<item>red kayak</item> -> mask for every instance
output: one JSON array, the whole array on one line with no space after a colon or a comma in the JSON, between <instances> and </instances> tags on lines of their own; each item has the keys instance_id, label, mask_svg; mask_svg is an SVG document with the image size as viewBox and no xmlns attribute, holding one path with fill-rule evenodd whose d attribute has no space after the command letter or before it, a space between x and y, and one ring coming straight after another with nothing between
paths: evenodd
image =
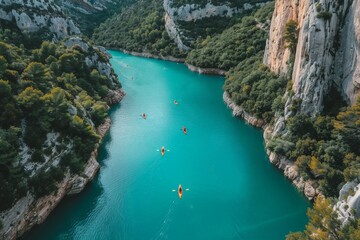
<instances>
[{"instance_id":1,"label":"red kayak","mask_svg":"<svg viewBox=\"0 0 360 240\"><path fill-rule=\"evenodd\" d=\"M183 191L181 183L178 188L178 193L180 200L182 197Z\"/></svg>"},{"instance_id":2,"label":"red kayak","mask_svg":"<svg viewBox=\"0 0 360 240\"><path fill-rule=\"evenodd\" d=\"M185 135L187 135L187 128L185 127L183 127L182 130Z\"/></svg>"}]
</instances>

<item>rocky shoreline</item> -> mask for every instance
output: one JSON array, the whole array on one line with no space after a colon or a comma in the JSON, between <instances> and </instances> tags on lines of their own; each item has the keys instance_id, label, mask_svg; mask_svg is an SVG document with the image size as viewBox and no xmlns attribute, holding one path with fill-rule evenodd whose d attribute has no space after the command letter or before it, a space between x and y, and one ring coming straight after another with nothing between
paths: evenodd
<instances>
[{"instance_id":1,"label":"rocky shoreline","mask_svg":"<svg viewBox=\"0 0 360 240\"><path fill-rule=\"evenodd\" d=\"M255 117L245 111L239 106L230 99L228 93L224 92L223 99L226 104L233 112L233 116L242 118L251 125L263 129L264 131L265 148L270 162L276 167L281 170L286 177L310 200L314 199L317 195L321 194L318 188L319 187L316 181L310 180L304 180L299 174L297 167L294 162L290 161L283 157L279 156L275 153L269 150L267 146L271 138L272 128L264 122L264 120Z\"/></svg>"},{"instance_id":2,"label":"rocky shoreline","mask_svg":"<svg viewBox=\"0 0 360 240\"><path fill-rule=\"evenodd\" d=\"M225 75L227 71L221 69L213 68L203 68L199 67L186 63L185 63L189 70L194 71L192 72L197 72L201 74L214 75L219 75L223 76Z\"/></svg>"},{"instance_id":3,"label":"rocky shoreline","mask_svg":"<svg viewBox=\"0 0 360 240\"><path fill-rule=\"evenodd\" d=\"M99 164L96 159L98 152L98 148L102 140L111 127L111 122L110 118L106 118L103 124L102 124L96 129L100 139L84 168L84 170L82 174L71 175L69 171L65 174L64 178L58 185L58 189L55 193L36 199L29 193L24 197L18 200L12 208L0 213L0 219L3 225L0 231L0 239L9 240L17 239L33 227L44 222L49 215L66 195L76 194L82 191L85 187L95 176L99 169ZM125 95L121 88L111 92L106 100L110 106L120 102Z\"/></svg>"},{"instance_id":4,"label":"rocky shoreline","mask_svg":"<svg viewBox=\"0 0 360 240\"><path fill-rule=\"evenodd\" d=\"M114 50L115 50L123 52L123 53L135 56L148 58L159 59L172 62L183 63L188 67L188 69L194 72L197 72L201 74L214 75L219 75L223 76L225 75L227 71L221 69L213 68L203 68L195 66L185 62L186 58L178 58L171 56L166 56L151 54L151 53L128 51L123 49L117 48L109 48L107 49Z\"/></svg>"},{"instance_id":5,"label":"rocky shoreline","mask_svg":"<svg viewBox=\"0 0 360 240\"><path fill-rule=\"evenodd\" d=\"M224 92L223 95L223 99L226 104L233 112L233 116L242 118L252 126L260 128L265 129L266 125L265 121L261 119L259 119L248 113L241 107L239 106L231 100L227 92Z\"/></svg>"},{"instance_id":6,"label":"rocky shoreline","mask_svg":"<svg viewBox=\"0 0 360 240\"><path fill-rule=\"evenodd\" d=\"M118 48L112 48L111 47L107 48L107 49L120 51L126 54L127 54L140 57L157 59L174 62L183 63L185 62L185 58L178 58L171 56L166 56L151 54L152 53L141 52L129 51L124 49Z\"/></svg>"}]
</instances>

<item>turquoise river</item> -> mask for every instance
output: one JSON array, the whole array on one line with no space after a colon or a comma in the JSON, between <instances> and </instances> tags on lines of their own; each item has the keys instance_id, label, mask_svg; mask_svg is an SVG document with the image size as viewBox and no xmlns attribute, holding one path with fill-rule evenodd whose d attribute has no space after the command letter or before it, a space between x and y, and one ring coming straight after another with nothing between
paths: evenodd
<instances>
[{"instance_id":1,"label":"turquoise river","mask_svg":"<svg viewBox=\"0 0 360 240\"><path fill-rule=\"evenodd\" d=\"M190 71L182 64L158 60L135 57L115 51L109 51L113 56L111 62L127 94L121 103L110 110L112 125L111 129L100 146L98 160L101 166L100 172L81 194L64 199L44 223L30 231L24 238L40 240L65 239L108 240L125 239L134 240L161 239L180 240L244 239L275 240L282 239L291 231L303 230L307 221L306 209L311 205L299 191L274 167L270 163L265 152L262 131L248 125L242 120L234 118L222 99L224 77L200 75ZM174 190L182 183L184 190L182 200ZM158 150L163 146L168 150L163 158ZM185 125L189 134L184 135L181 129ZM145 120L139 115L144 112L149 117ZM178 105L173 104L176 98Z\"/></svg>"}]
</instances>

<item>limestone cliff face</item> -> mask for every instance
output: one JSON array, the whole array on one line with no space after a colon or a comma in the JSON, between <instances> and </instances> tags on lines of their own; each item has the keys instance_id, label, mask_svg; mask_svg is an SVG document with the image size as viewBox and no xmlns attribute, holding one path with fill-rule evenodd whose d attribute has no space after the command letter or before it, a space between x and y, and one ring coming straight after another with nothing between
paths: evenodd
<instances>
[{"instance_id":1,"label":"limestone cliff face","mask_svg":"<svg viewBox=\"0 0 360 240\"><path fill-rule=\"evenodd\" d=\"M342 1L328 0L322 0L318 1L306 0L302 1L296 0L277 0L271 26L269 38L264 59L264 63L273 71L280 74L285 74L288 70L288 62L290 58L290 54L289 50L285 48L284 37L286 23L290 20L294 20L298 23L299 31L298 41L292 75L294 95L292 99L301 99L300 112L314 116L323 109L323 99L329 92L331 88L336 88L349 103L354 103L359 93L360 85L359 53L360 27L359 13L360 5L359 1L346 0ZM289 106L292 100L288 99L285 111L285 117L290 114ZM320 13L326 13L328 17L319 17Z\"/></svg>"},{"instance_id":2,"label":"limestone cliff face","mask_svg":"<svg viewBox=\"0 0 360 240\"><path fill-rule=\"evenodd\" d=\"M341 189L339 193L339 200L334 207L334 210L338 210L337 211L339 215L339 219L345 224L350 220L354 218L359 218L360 216L360 184L359 179L346 183Z\"/></svg>"},{"instance_id":3,"label":"limestone cliff face","mask_svg":"<svg viewBox=\"0 0 360 240\"><path fill-rule=\"evenodd\" d=\"M285 103L284 115L276 114L276 120L273 128L267 130L267 138L271 139L276 135L284 135L288 134L285 122L287 118L293 114L290 107L295 99L300 100L301 104L296 114L303 113L313 117L324 109L324 97L330 94L330 89L336 89L349 104L354 104L360 94L360 0L346 0L342 1L332 0L276 0L269 37L264 57L264 62L274 73L291 76L293 84L292 89L293 93L287 92L284 97ZM360 213L360 188L359 181L345 184L340 192L339 202L334 206L340 216L340 220L345 223L351 218L359 215L352 216L353 209ZM289 65L290 51L286 48L284 39L286 24L289 20L296 20L299 30L298 41L292 71ZM316 196L318 192L316 181L303 185L305 196ZM288 178L301 180L289 162L284 171ZM271 162L275 160L280 164L287 159L280 160L275 157L273 153L269 152Z\"/></svg>"},{"instance_id":4,"label":"limestone cliff face","mask_svg":"<svg viewBox=\"0 0 360 240\"><path fill-rule=\"evenodd\" d=\"M95 1L81 0L62 0L58 2L62 7L72 11L74 13L80 13L90 15L99 11L103 11L111 7L121 1L117 0L99 0Z\"/></svg>"},{"instance_id":5,"label":"limestone cliff face","mask_svg":"<svg viewBox=\"0 0 360 240\"><path fill-rule=\"evenodd\" d=\"M46 0L35 0L31 1L21 0L0 0L0 20L15 22L20 31L25 34L37 32L44 29L46 34L50 35L49 37L54 40L61 40L71 35L80 34L79 28L75 25L73 21L65 16L60 7L52 0L44 1Z\"/></svg>"},{"instance_id":6,"label":"limestone cliff face","mask_svg":"<svg viewBox=\"0 0 360 240\"><path fill-rule=\"evenodd\" d=\"M235 14L240 12L254 8L257 5L261 5L261 3L253 5L246 3L240 6L234 7L230 6L228 2L224 0L223 4L215 5L210 1L203 7L197 4L188 4L178 7L174 7L171 0L164 0L165 18L165 27L169 35L175 42L180 50L189 50L189 46L186 46L183 42L183 37L182 32L178 25L177 26L177 21L193 22L200 19L213 17L217 16L224 17L231 17Z\"/></svg>"}]
</instances>

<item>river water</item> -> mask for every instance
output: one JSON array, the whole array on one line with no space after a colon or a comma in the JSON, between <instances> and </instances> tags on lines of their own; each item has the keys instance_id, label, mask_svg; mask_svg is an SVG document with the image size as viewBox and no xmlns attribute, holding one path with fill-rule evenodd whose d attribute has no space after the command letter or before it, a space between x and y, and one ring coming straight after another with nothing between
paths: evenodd
<instances>
[{"instance_id":1,"label":"river water","mask_svg":"<svg viewBox=\"0 0 360 240\"><path fill-rule=\"evenodd\" d=\"M89 240L116 239L144 240L151 239L249 239L282 239L288 232L303 230L307 221L306 209L311 205L280 172L270 164L266 155L261 131L248 125L241 120L232 117L231 112L224 104L222 98L222 87L224 79L218 76L206 76L191 72L182 64L131 56L115 51L109 51L113 56L111 62L127 94L121 104L111 109L110 114L113 123L110 132L105 138L99 150L100 172L94 180L81 194L64 199L45 222L26 235L24 239L84 239ZM184 189L183 198L179 199L176 190L180 183ZM158 151L163 145L167 150L163 157ZM185 125L189 131L186 136L181 129ZM145 121L140 115L144 112L149 115ZM172 103L176 98L178 105Z\"/></svg>"}]
</instances>

